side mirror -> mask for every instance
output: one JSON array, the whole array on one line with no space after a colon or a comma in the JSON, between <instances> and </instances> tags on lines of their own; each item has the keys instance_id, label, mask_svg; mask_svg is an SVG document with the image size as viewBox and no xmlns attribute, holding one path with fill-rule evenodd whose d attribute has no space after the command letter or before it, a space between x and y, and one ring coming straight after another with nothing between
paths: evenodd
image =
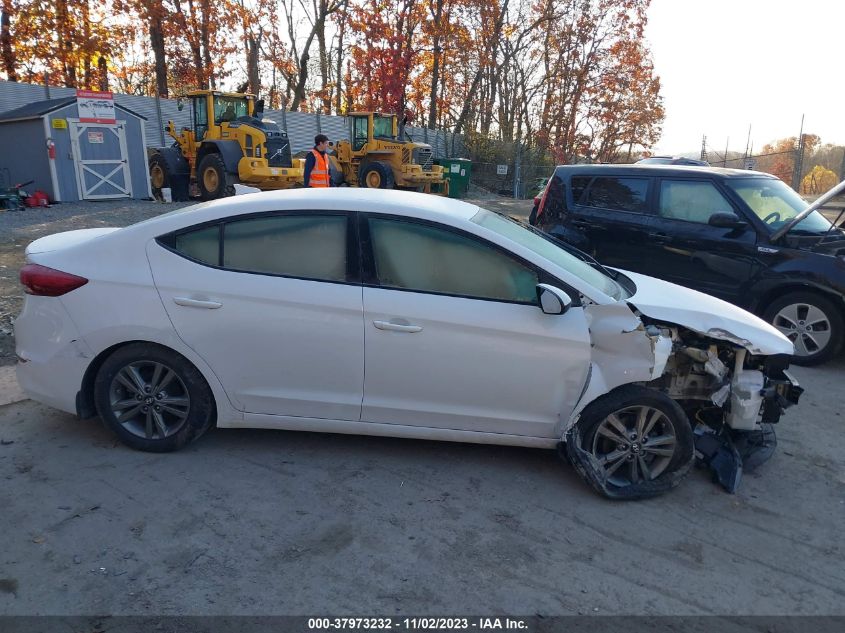
<instances>
[{"instance_id":1,"label":"side mirror","mask_svg":"<svg viewBox=\"0 0 845 633\"><path fill-rule=\"evenodd\" d=\"M564 291L556 287L546 284L538 284L536 288L539 304L544 314L560 315L565 313L570 307L572 303L571 297Z\"/></svg>"},{"instance_id":2,"label":"side mirror","mask_svg":"<svg viewBox=\"0 0 845 633\"><path fill-rule=\"evenodd\" d=\"M264 99L258 99L255 105L253 115L255 118L259 118L263 115L265 103Z\"/></svg>"},{"instance_id":3,"label":"side mirror","mask_svg":"<svg viewBox=\"0 0 845 633\"><path fill-rule=\"evenodd\" d=\"M720 228L724 228L737 229L746 227L749 224L733 213L716 213L711 215L708 221L708 225Z\"/></svg>"}]
</instances>

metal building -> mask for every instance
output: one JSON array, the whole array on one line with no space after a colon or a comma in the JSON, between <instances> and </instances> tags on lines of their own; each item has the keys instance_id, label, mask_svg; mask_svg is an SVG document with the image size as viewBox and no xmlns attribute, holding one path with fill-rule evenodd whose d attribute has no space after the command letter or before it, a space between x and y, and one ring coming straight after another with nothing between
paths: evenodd
<instances>
[{"instance_id":1,"label":"metal building","mask_svg":"<svg viewBox=\"0 0 845 633\"><path fill-rule=\"evenodd\" d=\"M45 191L52 202L125 198L144 199L152 198L147 163L145 126L146 118L118 104L114 104L115 123L86 122L80 121L76 97L65 97L31 103L15 109L0 113L0 174L15 183L35 180L27 189Z\"/></svg>"}]
</instances>

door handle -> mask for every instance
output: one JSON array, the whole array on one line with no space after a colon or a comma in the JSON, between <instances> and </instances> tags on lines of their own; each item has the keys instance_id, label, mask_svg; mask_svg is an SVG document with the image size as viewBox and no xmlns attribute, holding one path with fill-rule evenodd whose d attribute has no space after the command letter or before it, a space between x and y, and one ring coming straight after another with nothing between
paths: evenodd
<instances>
[{"instance_id":1,"label":"door handle","mask_svg":"<svg viewBox=\"0 0 845 633\"><path fill-rule=\"evenodd\" d=\"M667 244L669 241L669 235L665 233L661 232L653 232L648 234L649 237L653 243L658 244Z\"/></svg>"},{"instance_id":2,"label":"door handle","mask_svg":"<svg viewBox=\"0 0 845 633\"><path fill-rule=\"evenodd\" d=\"M394 323L387 321L376 320L372 322L376 328L381 330L394 331L408 333L416 333L422 331L423 327L415 325Z\"/></svg>"},{"instance_id":3,"label":"door handle","mask_svg":"<svg viewBox=\"0 0 845 633\"><path fill-rule=\"evenodd\" d=\"M222 307L222 303L210 300L201 300L184 297L174 297L173 300L177 305L188 307L192 307L210 309L217 309Z\"/></svg>"}]
</instances>

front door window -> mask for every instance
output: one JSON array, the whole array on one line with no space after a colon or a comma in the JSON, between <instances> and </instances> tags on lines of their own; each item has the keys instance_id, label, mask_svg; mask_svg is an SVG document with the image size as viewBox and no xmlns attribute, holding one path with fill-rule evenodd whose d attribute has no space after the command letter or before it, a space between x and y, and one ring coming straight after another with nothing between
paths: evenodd
<instances>
[{"instance_id":1,"label":"front door window","mask_svg":"<svg viewBox=\"0 0 845 633\"><path fill-rule=\"evenodd\" d=\"M205 97L193 99L194 132L196 141L201 141L205 136L208 130L208 115Z\"/></svg>"}]
</instances>

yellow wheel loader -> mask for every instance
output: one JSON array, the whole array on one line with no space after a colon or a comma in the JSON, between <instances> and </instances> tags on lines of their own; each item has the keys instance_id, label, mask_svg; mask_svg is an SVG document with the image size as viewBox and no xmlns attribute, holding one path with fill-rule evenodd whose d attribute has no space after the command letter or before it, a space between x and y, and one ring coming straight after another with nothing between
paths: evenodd
<instances>
[{"instance_id":1,"label":"yellow wheel loader","mask_svg":"<svg viewBox=\"0 0 845 633\"><path fill-rule=\"evenodd\" d=\"M431 145L399 139L397 117L376 112L355 112L347 115L351 128L350 141L344 140L337 143L331 158L335 168L342 172L344 181L351 186L388 189L393 188L420 191L442 195L448 195L449 182L440 165L434 165Z\"/></svg>"},{"instance_id":2,"label":"yellow wheel loader","mask_svg":"<svg viewBox=\"0 0 845 633\"><path fill-rule=\"evenodd\" d=\"M255 95L204 90L187 93L191 116L191 126L178 131L171 120L165 130L176 140L171 147L150 149L148 153L150 176L154 195L160 197L162 188L170 188L173 200L187 200L192 195L198 195L204 199L214 199L234 194L234 185L240 183L266 190L291 188L303 183L304 161L291 159L290 144L286 133L274 122L261 119L264 101L255 99Z\"/></svg>"}]
</instances>

